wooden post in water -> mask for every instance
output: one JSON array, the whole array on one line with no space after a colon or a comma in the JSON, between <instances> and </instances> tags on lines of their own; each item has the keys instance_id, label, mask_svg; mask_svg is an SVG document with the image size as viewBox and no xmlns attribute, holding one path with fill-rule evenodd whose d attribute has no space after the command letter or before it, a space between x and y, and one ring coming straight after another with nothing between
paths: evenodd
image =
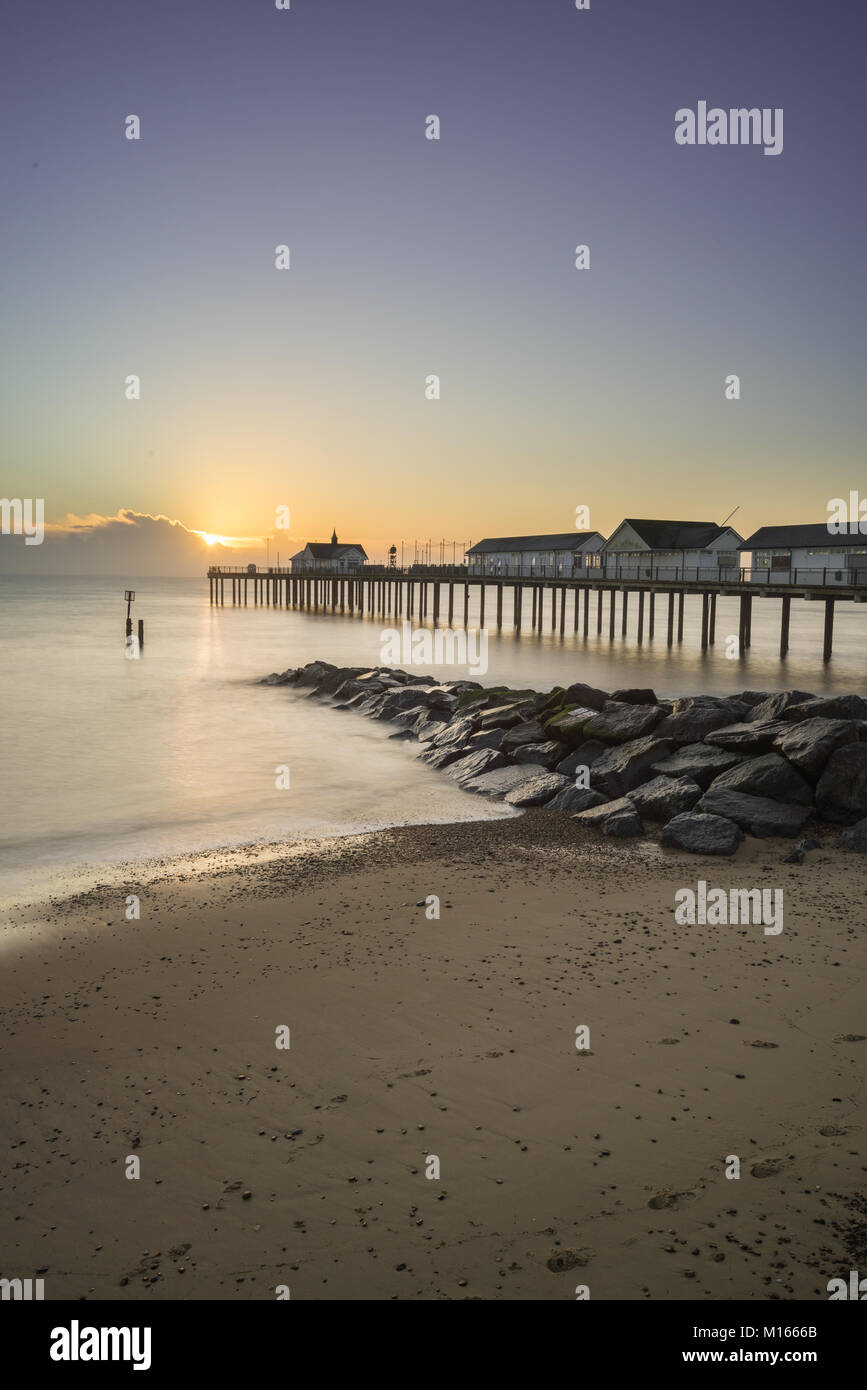
<instances>
[{"instance_id":1,"label":"wooden post in water","mask_svg":"<svg viewBox=\"0 0 867 1390\"><path fill-rule=\"evenodd\" d=\"M440 584L438 578L433 585L433 626L438 625L440 604Z\"/></svg>"},{"instance_id":2,"label":"wooden post in water","mask_svg":"<svg viewBox=\"0 0 867 1390\"><path fill-rule=\"evenodd\" d=\"M497 584L497 632L502 631L503 592L503 584L501 582Z\"/></svg>"},{"instance_id":3,"label":"wooden post in water","mask_svg":"<svg viewBox=\"0 0 867 1390\"><path fill-rule=\"evenodd\" d=\"M520 634L521 630L522 614L522 603L523 589L521 585L516 585L514 590L513 611L513 623L515 632Z\"/></svg>"},{"instance_id":4,"label":"wooden post in water","mask_svg":"<svg viewBox=\"0 0 867 1390\"><path fill-rule=\"evenodd\" d=\"M557 605L557 588L553 584L551 587L551 632L555 631L556 627Z\"/></svg>"},{"instance_id":5,"label":"wooden post in water","mask_svg":"<svg viewBox=\"0 0 867 1390\"><path fill-rule=\"evenodd\" d=\"M644 613L644 608L645 594L642 588L638 595L638 609L637 632L637 640L640 645L643 641Z\"/></svg>"},{"instance_id":6,"label":"wooden post in water","mask_svg":"<svg viewBox=\"0 0 867 1390\"><path fill-rule=\"evenodd\" d=\"M780 656L783 657L787 654L789 646L789 633L790 615L791 597L787 595L782 597L781 621L780 644Z\"/></svg>"},{"instance_id":7,"label":"wooden post in water","mask_svg":"<svg viewBox=\"0 0 867 1390\"><path fill-rule=\"evenodd\" d=\"M450 579L448 586L448 623L450 627L453 623L454 601L454 583Z\"/></svg>"},{"instance_id":8,"label":"wooden post in water","mask_svg":"<svg viewBox=\"0 0 867 1390\"><path fill-rule=\"evenodd\" d=\"M648 632L649 640L652 640L654 635L655 611L655 602L656 592L652 589L649 594Z\"/></svg>"},{"instance_id":9,"label":"wooden post in water","mask_svg":"<svg viewBox=\"0 0 867 1390\"><path fill-rule=\"evenodd\" d=\"M835 599L825 599L825 606L824 632L823 647L823 663L830 661L832 653L833 631Z\"/></svg>"},{"instance_id":10,"label":"wooden post in water","mask_svg":"<svg viewBox=\"0 0 867 1390\"><path fill-rule=\"evenodd\" d=\"M480 630L484 628L485 618L485 591L486 587L484 583L480 583L480 609L479 628Z\"/></svg>"},{"instance_id":11,"label":"wooden post in water","mask_svg":"<svg viewBox=\"0 0 867 1390\"><path fill-rule=\"evenodd\" d=\"M710 645L714 645L715 641L716 611L717 594L713 592L710 597L709 637L708 638Z\"/></svg>"},{"instance_id":12,"label":"wooden post in water","mask_svg":"<svg viewBox=\"0 0 867 1390\"><path fill-rule=\"evenodd\" d=\"M597 635L601 634L603 617L603 591L601 585L597 590Z\"/></svg>"},{"instance_id":13,"label":"wooden post in water","mask_svg":"<svg viewBox=\"0 0 867 1390\"><path fill-rule=\"evenodd\" d=\"M584 590L583 632L585 639L588 635L589 627L589 584ZM576 599L577 602L577 594Z\"/></svg>"},{"instance_id":14,"label":"wooden post in water","mask_svg":"<svg viewBox=\"0 0 867 1390\"><path fill-rule=\"evenodd\" d=\"M745 615L746 620L745 625L745 644L748 649L751 645L751 628L752 606L752 594L746 596Z\"/></svg>"},{"instance_id":15,"label":"wooden post in water","mask_svg":"<svg viewBox=\"0 0 867 1390\"><path fill-rule=\"evenodd\" d=\"M674 605L675 596L673 591L670 591L668 597L667 634L667 645L670 647L673 643Z\"/></svg>"},{"instance_id":16,"label":"wooden post in water","mask_svg":"<svg viewBox=\"0 0 867 1390\"><path fill-rule=\"evenodd\" d=\"M709 597L706 592L702 594L702 610L701 633L701 650L706 652L708 644L709 604Z\"/></svg>"},{"instance_id":17,"label":"wooden post in water","mask_svg":"<svg viewBox=\"0 0 867 1390\"><path fill-rule=\"evenodd\" d=\"M537 589L534 585L532 592L533 597L532 606L532 627L535 631L537 620Z\"/></svg>"},{"instance_id":18,"label":"wooden post in water","mask_svg":"<svg viewBox=\"0 0 867 1390\"><path fill-rule=\"evenodd\" d=\"M679 644L682 640L683 636L684 608L684 592L682 589L678 596L678 619L677 638Z\"/></svg>"},{"instance_id":19,"label":"wooden post in water","mask_svg":"<svg viewBox=\"0 0 867 1390\"><path fill-rule=\"evenodd\" d=\"M566 601L567 597L567 590L565 586L561 586L560 595L560 636L564 635L565 627Z\"/></svg>"},{"instance_id":20,"label":"wooden post in water","mask_svg":"<svg viewBox=\"0 0 867 1390\"><path fill-rule=\"evenodd\" d=\"M139 652L143 651L144 639L143 631L144 631L143 619L139 618L138 621L138 634Z\"/></svg>"},{"instance_id":21,"label":"wooden post in water","mask_svg":"<svg viewBox=\"0 0 867 1390\"><path fill-rule=\"evenodd\" d=\"M469 586L468 582L464 582L464 626L466 629L468 622L468 612L469 590Z\"/></svg>"},{"instance_id":22,"label":"wooden post in water","mask_svg":"<svg viewBox=\"0 0 867 1390\"><path fill-rule=\"evenodd\" d=\"M621 636L625 637L627 634L628 597L628 590L624 589L622 597L622 613Z\"/></svg>"},{"instance_id":23,"label":"wooden post in water","mask_svg":"<svg viewBox=\"0 0 867 1390\"><path fill-rule=\"evenodd\" d=\"M747 595L741 594L739 602L739 620L738 645L739 653L743 654L746 647L746 615Z\"/></svg>"},{"instance_id":24,"label":"wooden post in water","mask_svg":"<svg viewBox=\"0 0 867 1390\"><path fill-rule=\"evenodd\" d=\"M615 633L616 601L616 596L614 588L611 588L609 596L610 598L609 624L609 639L613 640Z\"/></svg>"}]
</instances>

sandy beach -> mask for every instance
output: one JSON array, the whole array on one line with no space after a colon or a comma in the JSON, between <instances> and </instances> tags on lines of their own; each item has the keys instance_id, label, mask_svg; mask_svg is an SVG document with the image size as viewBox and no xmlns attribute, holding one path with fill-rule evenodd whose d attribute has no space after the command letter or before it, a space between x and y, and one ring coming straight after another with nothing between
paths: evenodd
<instances>
[{"instance_id":1,"label":"sandy beach","mask_svg":"<svg viewBox=\"0 0 867 1390\"><path fill-rule=\"evenodd\" d=\"M803 865L783 863L791 842L747 840L733 861L660 849L658 840L607 841L563 815L531 811L514 820L393 830L293 849L223 868L213 855L195 877L167 870L153 882L112 885L19 918L4 947L2 1109L6 1152L0 1197L5 1273L44 1277L46 1299L274 1299L282 1285L293 1299L573 1299L584 1284L593 1299L827 1299L826 1283L867 1258L861 1112L867 1051L863 988L867 858L832 849L833 829ZM761 926L677 925L674 893L701 880L715 887L773 885L784 890L785 929L768 936ZM141 920L125 920L126 895L141 896ZM589 1049L576 1050L576 1027L589 1027ZM730 1155L740 1158L740 1179L725 1177ZM423 906L432 893L441 899L438 921ZM127 1178L128 1157L141 1159L140 1178ZM291 1047L275 1046L279 1028L290 1028Z\"/></svg>"}]
</instances>

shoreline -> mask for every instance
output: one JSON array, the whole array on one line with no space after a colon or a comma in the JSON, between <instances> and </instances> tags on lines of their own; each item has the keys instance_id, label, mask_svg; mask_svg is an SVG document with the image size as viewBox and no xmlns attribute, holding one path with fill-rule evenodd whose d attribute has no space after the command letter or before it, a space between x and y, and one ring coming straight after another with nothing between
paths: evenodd
<instances>
[{"instance_id":1,"label":"shoreline","mask_svg":"<svg viewBox=\"0 0 867 1390\"><path fill-rule=\"evenodd\" d=\"M274 1298L276 1285L289 1284L292 1299L572 1299L579 1281L598 1299L826 1298L826 1280L849 1274L864 1227L858 1109L864 1098L863 942L858 911L867 889L866 858L818 848L805 866L780 862L785 842L748 841L735 862L661 849L654 840L611 842L563 817L532 810L515 819L379 831L328 847L149 885L138 922L123 920L123 899L97 889L57 907L52 939L7 953L0 985L8 1059L0 1085L10 1147L0 1212L8 1263L45 1279L45 1299ZM674 895L680 884L757 882L770 871L788 896L785 931L767 938L760 927L681 927L674 922ZM726 1181L723 1161L734 1152L744 1161L741 1181ZM422 905L431 892L441 897L440 919L428 920ZM590 1027L590 1049L576 1052L575 1026ZM278 1026L291 1027L291 1048L274 1047ZM425 1180L429 1155L439 1156L441 1178ZM139 1180L124 1179L129 1157L142 1160Z\"/></svg>"}]
</instances>

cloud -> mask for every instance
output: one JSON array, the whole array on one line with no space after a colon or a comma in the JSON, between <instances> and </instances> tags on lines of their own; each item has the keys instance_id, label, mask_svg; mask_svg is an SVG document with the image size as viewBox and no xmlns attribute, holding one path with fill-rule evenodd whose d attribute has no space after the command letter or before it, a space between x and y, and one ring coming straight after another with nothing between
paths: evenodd
<instances>
[{"instance_id":1,"label":"cloud","mask_svg":"<svg viewBox=\"0 0 867 1390\"><path fill-rule=\"evenodd\" d=\"M23 536L0 535L0 573L141 576L202 576L210 563L236 564L246 562L239 550L218 542L208 546L201 534L166 516L141 513L122 508L114 516L90 515L82 518L69 513L62 521L45 524L45 537L41 546L25 546ZM239 538L242 544L252 548L256 543L253 538Z\"/></svg>"}]
</instances>

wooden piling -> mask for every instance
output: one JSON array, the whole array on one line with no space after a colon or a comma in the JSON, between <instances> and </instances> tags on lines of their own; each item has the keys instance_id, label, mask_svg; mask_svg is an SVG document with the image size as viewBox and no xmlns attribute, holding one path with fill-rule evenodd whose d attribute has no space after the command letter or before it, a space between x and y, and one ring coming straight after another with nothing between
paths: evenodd
<instances>
[{"instance_id":1,"label":"wooden piling","mask_svg":"<svg viewBox=\"0 0 867 1390\"><path fill-rule=\"evenodd\" d=\"M674 591L670 591L668 597L667 632L667 645L670 647L673 643L674 606L675 598Z\"/></svg>"},{"instance_id":2,"label":"wooden piling","mask_svg":"<svg viewBox=\"0 0 867 1390\"><path fill-rule=\"evenodd\" d=\"M702 593L702 600L701 638L700 640L702 652L707 650L708 642L709 608L708 593Z\"/></svg>"},{"instance_id":3,"label":"wooden piling","mask_svg":"<svg viewBox=\"0 0 867 1390\"><path fill-rule=\"evenodd\" d=\"M710 599L709 635L708 636L709 644L714 645L715 641L716 611L717 593L712 593Z\"/></svg>"},{"instance_id":4,"label":"wooden piling","mask_svg":"<svg viewBox=\"0 0 867 1390\"><path fill-rule=\"evenodd\" d=\"M637 641L640 645L643 641L644 615L644 605L645 597L644 590L639 590L638 599Z\"/></svg>"},{"instance_id":5,"label":"wooden piling","mask_svg":"<svg viewBox=\"0 0 867 1390\"><path fill-rule=\"evenodd\" d=\"M683 638L684 608L684 593L682 589L678 595L678 608L677 637L678 643L682 642Z\"/></svg>"},{"instance_id":6,"label":"wooden piling","mask_svg":"<svg viewBox=\"0 0 867 1390\"><path fill-rule=\"evenodd\" d=\"M832 651L835 599L825 599L825 605L824 633L823 646L823 663L831 660Z\"/></svg>"},{"instance_id":7,"label":"wooden piling","mask_svg":"<svg viewBox=\"0 0 867 1390\"><path fill-rule=\"evenodd\" d=\"M454 601L454 584L451 580L448 585L448 623L450 627L453 623Z\"/></svg>"},{"instance_id":8,"label":"wooden piling","mask_svg":"<svg viewBox=\"0 0 867 1390\"><path fill-rule=\"evenodd\" d=\"M615 633L616 601L616 591L612 587L609 592L610 603L609 618L609 639L613 641Z\"/></svg>"},{"instance_id":9,"label":"wooden piling","mask_svg":"<svg viewBox=\"0 0 867 1390\"><path fill-rule=\"evenodd\" d=\"M621 636L625 637L627 633L628 601L628 590L624 589L622 593L622 611Z\"/></svg>"},{"instance_id":10,"label":"wooden piling","mask_svg":"<svg viewBox=\"0 0 867 1390\"><path fill-rule=\"evenodd\" d=\"M497 583L497 631L501 633L502 629L503 594L503 587L502 583Z\"/></svg>"},{"instance_id":11,"label":"wooden piling","mask_svg":"<svg viewBox=\"0 0 867 1390\"><path fill-rule=\"evenodd\" d=\"M656 592L651 590L649 596L648 631L649 640L652 640L654 636L655 612L655 604Z\"/></svg>"},{"instance_id":12,"label":"wooden piling","mask_svg":"<svg viewBox=\"0 0 867 1390\"><path fill-rule=\"evenodd\" d=\"M484 628L485 618L485 583L480 583L480 609L479 628L480 630Z\"/></svg>"},{"instance_id":13,"label":"wooden piling","mask_svg":"<svg viewBox=\"0 0 867 1390\"><path fill-rule=\"evenodd\" d=\"M790 618L791 596L784 596L782 600L780 642L780 656L783 657L787 654L789 647L789 634Z\"/></svg>"},{"instance_id":14,"label":"wooden piling","mask_svg":"<svg viewBox=\"0 0 867 1390\"><path fill-rule=\"evenodd\" d=\"M523 589L521 585L516 585L514 590L513 617L514 629L516 633L520 633L522 620L522 603Z\"/></svg>"},{"instance_id":15,"label":"wooden piling","mask_svg":"<svg viewBox=\"0 0 867 1390\"><path fill-rule=\"evenodd\" d=\"M602 630L603 612L603 591L601 585L597 590L597 634L601 634Z\"/></svg>"}]
</instances>

